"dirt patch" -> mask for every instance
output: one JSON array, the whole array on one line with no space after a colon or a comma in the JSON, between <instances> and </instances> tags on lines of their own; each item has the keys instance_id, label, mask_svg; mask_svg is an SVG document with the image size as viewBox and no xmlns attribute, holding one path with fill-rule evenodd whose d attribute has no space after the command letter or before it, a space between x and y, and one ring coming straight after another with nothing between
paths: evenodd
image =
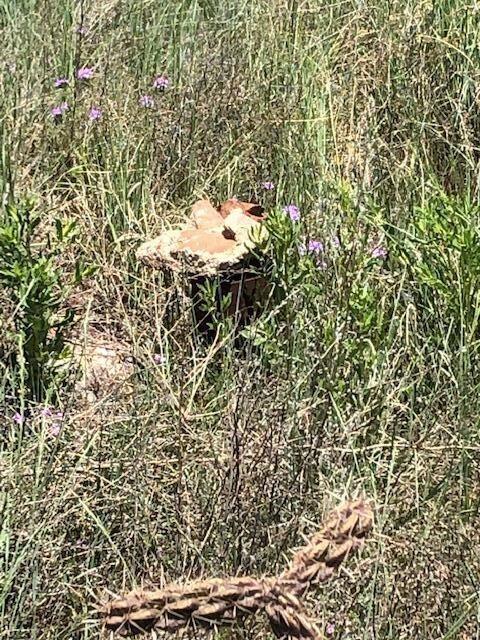
<instances>
[{"instance_id":1,"label":"dirt patch","mask_svg":"<svg viewBox=\"0 0 480 640\"><path fill-rule=\"evenodd\" d=\"M132 392L131 378L134 371L133 357L128 346L113 336L90 328L86 335L75 342L73 346L73 360L79 371L79 378L75 389L84 394L87 400L92 401L110 395L115 395L120 391L124 395Z\"/></svg>"}]
</instances>

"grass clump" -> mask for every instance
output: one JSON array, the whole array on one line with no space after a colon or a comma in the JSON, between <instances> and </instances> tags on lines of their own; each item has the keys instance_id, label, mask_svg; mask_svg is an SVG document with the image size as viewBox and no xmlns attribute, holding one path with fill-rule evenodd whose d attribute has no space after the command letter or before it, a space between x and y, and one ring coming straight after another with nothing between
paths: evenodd
<instances>
[{"instance_id":1,"label":"grass clump","mask_svg":"<svg viewBox=\"0 0 480 640\"><path fill-rule=\"evenodd\" d=\"M0 633L8 639L98 638L99 622L92 606L107 593L218 575L274 575L301 532L311 533L338 498L369 495L378 514L376 530L362 556L324 590L306 596L319 628L339 638L474 638L478 628L479 533L478 244L478 10L458 0L438 2L325 2L318 0L117 2L4 0L0 5L2 43L0 191L2 195L2 374L0 392ZM199 343L191 322L190 303L171 282L136 263L138 243L181 221L194 199L206 195L219 202L233 196L260 201L271 214L268 277L274 286L260 317L242 333L242 345L221 312L211 344ZM76 386L63 385L53 372L64 340L71 346L80 378ZM264 638L269 632L259 620L221 634ZM99 268L68 296L79 262ZM91 342L104 363L113 358L117 366L84 365L78 353L92 353ZM63 220L72 221L77 235L68 246ZM22 205L28 192L35 195L36 206ZM22 270L9 276L16 253ZM168 86L153 86L157 77L168 77ZM41 221L29 232L28 215ZM17 312L22 300L31 319ZM69 307L79 322L71 329ZM17 413L30 424L20 430Z\"/></svg>"}]
</instances>

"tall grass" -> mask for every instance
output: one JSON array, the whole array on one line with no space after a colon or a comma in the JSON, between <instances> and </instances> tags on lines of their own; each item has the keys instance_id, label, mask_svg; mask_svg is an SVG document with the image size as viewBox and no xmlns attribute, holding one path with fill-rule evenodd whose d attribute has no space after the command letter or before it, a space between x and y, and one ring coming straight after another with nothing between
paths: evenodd
<instances>
[{"instance_id":1,"label":"tall grass","mask_svg":"<svg viewBox=\"0 0 480 640\"><path fill-rule=\"evenodd\" d=\"M310 533L338 498L367 494L376 504L376 535L359 563L348 565L350 575L309 596L321 628L334 621L337 638L478 638L479 562L478 249L478 154L479 10L458 0L422 1L225 0L105 1L0 0L2 63L0 186L4 203L34 193L45 213L45 230L58 219L75 219L82 239L58 267L68 273L78 255L99 268L71 302L82 327L72 339L82 344L93 330L128 347L133 372L127 380L98 389L94 398L66 385L61 396L62 428L59 435L35 405L21 426L12 419L22 393L9 369L0 363L1 433L0 638L98 638L99 626L93 607L109 590L119 593L139 585L215 575L275 573L301 532ZM302 213L298 241L320 238L326 246L325 269L298 253L295 239L279 238L272 255L278 300L267 308L240 350L227 330L212 345L199 344L191 325L188 304L166 281L135 263L138 242L183 219L190 203L204 193L219 201L234 194L263 201L270 208L296 202ZM13 310L8 291L0 291L4 314L0 320L2 361L18 347L10 326ZM256 623L232 634L264 638L269 630ZM166 72L172 84L163 94L151 88L154 76ZM48 110L65 99L71 108L57 124ZM82 83L74 79L77 67L93 66L94 78ZM89 122L87 112L94 105L104 110L101 121ZM67 90L55 90L54 78L65 75L71 80ZM260 183L269 177L277 184L273 194L263 193ZM154 109L140 107L141 94L154 95ZM372 257L376 245L388 248L388 259ZM154 362L154 353L164 354L163 365Z\"/></svg>"}]
</instances>

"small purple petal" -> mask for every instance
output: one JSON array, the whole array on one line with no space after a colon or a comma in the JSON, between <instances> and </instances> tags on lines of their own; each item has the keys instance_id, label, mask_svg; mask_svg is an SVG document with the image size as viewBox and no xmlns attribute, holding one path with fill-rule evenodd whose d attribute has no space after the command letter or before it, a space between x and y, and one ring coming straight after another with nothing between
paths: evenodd
<instances>
[{"instance_id":1,"label":"small purple petal","mask_svg":"<svg viewBox=\"0 0 480 640\"><path fill-rule=\"evenodd\" d=\"M290 218L292 221L296 222L300 220L300 212L299 208L295 205L294 204L290 204L286 206L285 206L283 210Z\"/></svg>"},{"instance_id":2,"label":"small purple petal","mask_svg":"<svg viewBox=\"0 0 480 640\"><path fill-rule=\"evenodd\" d=\"M93 69L89 67L82 67L77 70L77 78L80 80L88 80L92 78L93 76Z\"/></svg>"},{"instance_id":3,"label":"small purple petal","mask_svg":"<svg viewBox=\"0 0 480 640\"><path fill-rule=\"evenodd\" d=\"M298 249L301 256L302 255L306 255L307 253L318 254L324 252L324 246L322 242L317 240L310 240L307 245L303 244L299 245Z\"/></svg>"},{"instance_id":4,"label":"small purple petal","mask_svg":"<svg viewBox=\"0 0 480 640\"><path fill-rule=\"evenodd\" d=\"M388 255L387 249L385 247L381 246L376 246L371 252L371 256L375 259L386 259Z\"/></svg>"},{"instance_id":5,"label":"small purple petal","mask_svg":"<svg viewBox=\"0 0 480 640\"><path fill-rule=\"evenodd\" d=\"M339 236L333 236L331 240L332 246L336 248L339 248L340 246L340 239L337 237Z\"/></svg>"},{"instance_id":6,"label":"small purple petal","mask_svg":"<svg viewBox=\"0 0 480 640\"><path fill-rule=\"evenodd\" d=\"M261 186L264 190L271 191L275 189L275 186L273 182L271 181L264 181Z\"/></svg>"},{"instance_id":7,"label":"small purple petal","mask_svg":"<svg viewBox=\"0 0 480 640\"><path fill-rule=\"evenodd\" d=\"M308 251L314 253L319 253L324 251L324 247L323 243L317 240L310 240L308 244Z\"/></svg>"},{"instance_id":8,"label":"small purple petal","mask_svg":"<svg viewBox=\"0 0 480 640\"><path fill-rule=\"evenodd\" d=\"M166 75L159 75L154 79L153 86L156 89L164 90L165 89L170 85L170 81Z\"/></svg>"},{"instance_id":9,"label":"small purple petal","mask_svg":"<svg viewBox=\"0 0 480 640\"><path fill-rule=\"evenodd\" d=\"M330 636L334 634L335 630L335 624L333 623L328 623L326 626L325 633Z\"/></svg>"},{"instance_id":10,"label":"small purple petal","mask_svg":"<svg viewBox=\"0 0 480 640\"><path fill-rule=\"evenodd\" d=\"M67 102L64 102L59 105L52 108L50 111L51 116L55 119L60 119L69 108Z\"/></svg>"},{"instance_id":11,"label":"small purple petal","mask_svg":"<svg viewBox=\"0 0 480 640\"><path fill-rule=\"evenodd\" d=\"M19 425L22 425L24 422L24 416L18 412L15 412L13 416L13 421Z\"/></svg>"},{"instance_id":12,"label":"small purple petal","mask_svg":"<svg viewBox=\"0 0 480 640\"><path fill-rule=\"evenodd\" d=\"M52 409L49 407L45 407L41 409L40 414L41 416L45 418L53 416L52 415Z\"/></svg>"},{"instance_id":13,"label":"small purple petal","mask_svg":"<svg viewBox=\"0 0 480 640\"><path fill-rule=\"evenodd\" d=\"M100 108L96 107L91 107L88 114L90 121L97 121L101 119L102 117L102 111Z\"/></svg>"},{"instance_id":14,"label":"small purple petal","mask_svg":"<svg viewBox=\"0 0 480 640\"><path fill-rule=\"evenodd\" d=\"M141 96L139 101L141 106L145 107L146 108L153 108L154 106L154 100L152 96L148 95L144 95L142 96Z\"/></svg>"},{"instance_id":15,"label":"small purple petal","mask_svg":"<svg viewBox=\"0 0 480 640\"><path fill-rule=\"evenodd\" d=\"M161 365L165 364L166 360L165 356L164 356L160 354L156 354L153 356L153 360L156 365Z\"/></svg>"},{"instance_id":16,"label":"small purple petal","mask_svg":"<svg viewBox=\"0 0 480 640\"><path fill-rule=\"evenodd\" d=\"M54 84L56 88L62 88L66 86L68 86L69 82L67 78L65 77L60 77L56 79L55 78Z\"/></svg>"}]
</instances>

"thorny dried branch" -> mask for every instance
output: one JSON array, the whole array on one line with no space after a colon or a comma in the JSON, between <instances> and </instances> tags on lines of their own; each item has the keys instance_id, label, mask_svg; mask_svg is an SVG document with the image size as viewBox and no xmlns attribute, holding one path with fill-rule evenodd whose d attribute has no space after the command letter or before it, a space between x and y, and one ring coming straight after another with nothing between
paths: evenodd
<instances>
[{"instance_id":1,"label":"thorny dried branch","mask_svg":"<svg viewBox=\"0 0 480 640\"><path fill-rule=\"evenodd\" d=\"M308 544L295 553L289 567L278 576L257 578L251 577L236 577L198 581L182 586L172 586L156 591L135 591L123 598L110 601L101 611L107 628L126 634L133 634L153 629L173 632L183 628L194 628L202 627L212 629L219 625L230 624L236 620L263 610L267 615L273 631L278 638L293 638L318 640L323 636L315 623L309 617L301 602L300 598L312 584L327 581L341 564L350 554L361 546L373 523L373 513L371 507L363 501L345 502L329 516L321 530L311 538Z\"/></svg>"}]
</instances>

